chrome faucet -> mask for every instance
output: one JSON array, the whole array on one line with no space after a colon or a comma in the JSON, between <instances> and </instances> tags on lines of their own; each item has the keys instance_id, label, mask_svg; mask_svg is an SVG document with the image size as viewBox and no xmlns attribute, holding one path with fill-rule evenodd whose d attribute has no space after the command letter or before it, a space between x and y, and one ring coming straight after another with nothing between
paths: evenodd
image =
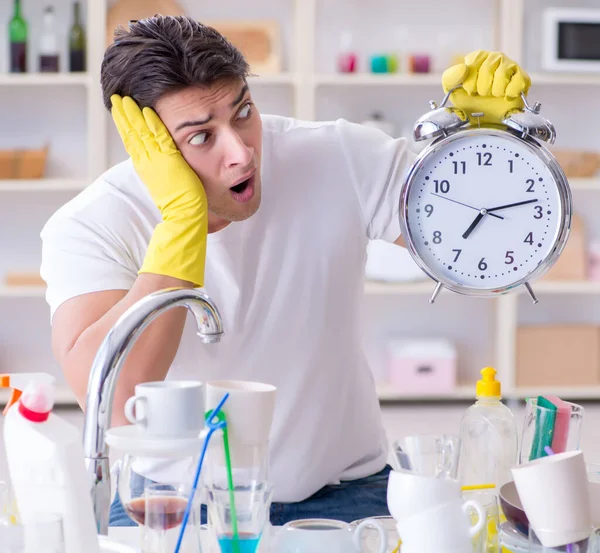
<instances>
[{"instance_id":1,"label":"chrome faucet","mask_svg":"<svg viewBox=\"0 0 600 553\"><path fill-rule=\"evenodd\" d=\"M198 336L205 343L214 343L219 342L223 333L221 316L211 299L201 290L194 288L170 288L150 294L133 305L120 317L104 339L97 352L91 368L88 385L83 433L83 445L93 507L99 534L107 535L111 495L110 471L108 453L108 448L105 442L105 431L110 427L114 392L117 380L128 353L145 328L159 315L170 308L185 306L195 315Z\"/></svg>"}]
</instances>

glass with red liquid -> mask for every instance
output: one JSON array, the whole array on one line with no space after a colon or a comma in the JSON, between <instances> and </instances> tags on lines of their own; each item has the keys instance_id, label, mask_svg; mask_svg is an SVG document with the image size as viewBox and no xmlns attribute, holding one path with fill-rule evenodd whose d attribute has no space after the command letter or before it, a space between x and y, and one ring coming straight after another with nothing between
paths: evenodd
<instances>
[{"instance_id":1,"label":"glass with red liquid","mask_svg":"<svg viewBox=\"0 0 600 553\"><path fill-rule=\"evenodd\" d=\"M143 526L143 540L142 549L144 553L171 553L175 549L190 496L191 488L183 484L149 483L145 488L143 496L132 500L127 507L131 517ZM187 524L181 549L181 553L201 553L201 548L198 530L200 523L200 501L195 497Z\"/></svg>"}]
</instances>

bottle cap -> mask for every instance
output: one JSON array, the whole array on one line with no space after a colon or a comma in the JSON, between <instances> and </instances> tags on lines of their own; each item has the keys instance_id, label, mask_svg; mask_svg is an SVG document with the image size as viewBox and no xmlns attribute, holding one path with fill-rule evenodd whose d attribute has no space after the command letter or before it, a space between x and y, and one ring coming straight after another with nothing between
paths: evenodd
<instances>
[{"instance_id":1,"label":"bottle cap","mask_svg":"<svg viewBox=\"0 0 600 553\"><path fill-rule=\"evenodd\" d=\"M20 398L19 403L19 412L25 418L33 422L43 422L47 420L51 412L54 405L54 387L50 384L46 382L32 381L26 388Z\"/></svg>"},{"instance_id":2,"label":"bottle cap","mask_svg":"<svg viewBox=\"0 0 600 553\"><path fill-rule=\"evenodd\" d=\"M501 397L501 383L496 380L495 376L497 372L493 367L487 367L481 370L482 379L477 381L476 390L476 397Z\"/></svg>"}]
</instances>

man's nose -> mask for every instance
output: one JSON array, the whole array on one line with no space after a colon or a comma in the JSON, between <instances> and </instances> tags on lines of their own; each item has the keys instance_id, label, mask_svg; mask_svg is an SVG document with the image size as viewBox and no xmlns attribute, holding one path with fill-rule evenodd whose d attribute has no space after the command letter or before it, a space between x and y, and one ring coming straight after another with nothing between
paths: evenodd
<instances>
[{"instance_id":1,"label":"man's nose","mask_svg":"<svg viewBox=\"0 0 600 553\"><path fill-rule=\"evenodd\" d=\"M249 165L253 157L254 149L246 144L238 133L232 130L228 132L225 143L225 160L227 167L242 166L244 167Z\"/></svg>"}]
</instances>

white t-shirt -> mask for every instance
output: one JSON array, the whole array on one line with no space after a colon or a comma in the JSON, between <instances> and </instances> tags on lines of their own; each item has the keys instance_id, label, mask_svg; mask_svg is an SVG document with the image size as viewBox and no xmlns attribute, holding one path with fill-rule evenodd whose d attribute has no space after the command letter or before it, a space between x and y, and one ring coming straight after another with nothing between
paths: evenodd
<instances>
[{"instance_id":1,"label":"white t-shirt","mask_svg":"<svg viewBox=\"0 0 600 553\"><path fill-rule=\"evenodd\" d=\"M220 343L204 345L195 335L195 325L190 316L168 378L235 379L258 381L275 385L278 390L270 443L270 478L275 487L274 501L288 502L303 500L327 484L364 477L383 469L388 459L388 448L373 376L363 351L362 313L366 251L369 239L396 240L400 234L398 215L400 190L405 174L414 158L404 139L393 139L378 130L340 120L329 122L306 122L278 116L263 115L262 203L255 215L208 236L204 291L214 300L222 315L225 333ZM43 251L41 273L48 286L47 298L52 313L68 298L95 291L132 288L160 214L129 160L114 166L51 217L42 231Z\"/></svg>"}]
</instances>

